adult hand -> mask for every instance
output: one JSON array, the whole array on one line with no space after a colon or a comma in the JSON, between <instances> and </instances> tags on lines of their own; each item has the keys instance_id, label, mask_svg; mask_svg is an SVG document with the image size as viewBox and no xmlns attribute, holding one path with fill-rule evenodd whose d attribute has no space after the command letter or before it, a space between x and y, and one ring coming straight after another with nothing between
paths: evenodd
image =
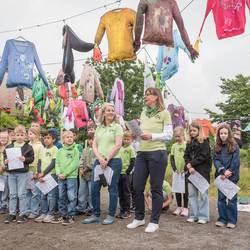
<instances>
[{"instance_id":1,"label":"adult hand","mask_svg":"<svg viewBox=\"0 0 250 250\"><path fill-rule=\"evenodd\" d=\"M151 140L152 138L152 134L148 133L144 133L141 135L141 139L144 140Z\"/></svg>"},{"instance_id":2,"label":"adult hand","mask_svg":"<svg viewBox=\"0 0 250 250\"><path fill-rule=\"evenodd\" d=\"M101 166L104 170L107 166L108 162L109 161L105 160L102 156L99 160Z\"/></svg>"}]
</instances>

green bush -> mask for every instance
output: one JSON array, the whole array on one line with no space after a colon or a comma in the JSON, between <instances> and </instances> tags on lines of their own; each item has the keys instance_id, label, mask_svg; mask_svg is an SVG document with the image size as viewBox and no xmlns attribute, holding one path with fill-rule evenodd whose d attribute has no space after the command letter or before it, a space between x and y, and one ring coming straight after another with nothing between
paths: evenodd
<instances>
[{"instance_id":1,"label":"green bush","mask_svg":"<svg viewBox=\"0 0 250 250\"><path fill-rule=\"evenodd\" d=\"M240 152L240 157L242 165L243 165L250 169L250 149L241 149Z\"/></svg>"}]
</instances>

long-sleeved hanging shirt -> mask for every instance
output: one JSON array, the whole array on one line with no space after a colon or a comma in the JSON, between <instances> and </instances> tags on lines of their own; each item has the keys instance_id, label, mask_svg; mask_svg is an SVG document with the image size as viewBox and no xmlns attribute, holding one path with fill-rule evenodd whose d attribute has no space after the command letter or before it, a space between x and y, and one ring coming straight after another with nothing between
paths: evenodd
<instances>
[{"instance_id":1,"label":"long-sleeved hanging shirt","mask_svg":"<svg viewBox=\"0 0 250 250\"><path fill-rule=\"evenodd\" d=\"M156 68L157 72L161 74L161 81L164 86L166 80L170 79L173 75L177 73L179 68L179 58L178 60L179 49L181 49L189 56L191 55L190 54L188 50L182 40L177 30L174 30L173 34L174 42L174 48L170 47L162 46L159 47L157 59L157 63Z\"/></svg>"},{"instance_id":2,"label":"long-sleeved hanging shirt","mask_svg":"<svg viewBox=\"0 0 250 250\"><path fill-rule=\"evenodd\" d=\"M108 12L102 16L99 25L95 38L95 42L98 46L100 43L106 30L107 35L109 51L108 58L109 61L133 60L137 58L136 57L133 46L134 37L133 36L133 29L135 24L136 14L134 10L127 8L122 9L114 10Z\"/></svg>"},{"instance_id":3,"label":"long-sleeved hanging shirt","mask_svg":"<svg viewBox=\"0 0 250 250\"><path fill-rule=\"evenodd\" d=\"M172 121L173 128L175 128L179 126L185 128L185 117L184 108L181 106L176 106L172 104L168 105L168 110L170 113Z\"/></svg>"},{"instance_id":4,"label":"long-sleeved hanging shirt","mask_svg":"<svg viewBox=\"0 0 250 250\"><path fill-rule=\"evenodd\" d=\"M246 20L245 11L246 3L250 10L250 0L208 0L204 19L199 34L200 37L206 19L210 12L213 11L213 15L216 27L216 32L219 39L221 39L239 35L240 34L244 33L245 29Z\"/></svg>"},{"instance_id":5,"label":"long-sleeved hanging shirt","mask_svg":"<svg viewBox=\"0 0 250 250\"><path fill-rule=\"evenodd\" d=\"M33 85L34 81L33 70L35 64L38 71L45 85L48 87L48 82L46 78L39 59L35 46L32 42L28 41L23 41L11 39L6 41L2 57L0 64L0 84L2 83L3 77L5 72L8 71L8 77L6 86L9 88L18 87L26 87L31 89Z\"/></svg>"},{"instance_id":6,"label":"long-sleeved hanging shirt","mask_svg":"<svg viewBox=\"0 0 250 250\"><path fill-rule=\"evenodd\" d=\"M192 47L186 30L184 24L179 8L175 0L140 0L138 7L136 19L135 34L135 44L140 43L141 36L144 24L144 13L145 15L145 22L144 35L142 40L144 44L149 44L164 45L170 47L174 47L173 34L172 36L173 24L173 20L177 25L179 30L182 38L187 48L189 49Z\"/></svg>"}]
</instances>

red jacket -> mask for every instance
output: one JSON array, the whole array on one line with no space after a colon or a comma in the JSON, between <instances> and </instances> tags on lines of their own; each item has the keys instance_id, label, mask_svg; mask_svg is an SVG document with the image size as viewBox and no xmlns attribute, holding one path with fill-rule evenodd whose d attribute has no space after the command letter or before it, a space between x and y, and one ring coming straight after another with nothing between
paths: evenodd
<instances>
[{"instance_id":1,"label":"red jacket","mask_svg":"<svg viewBox=\"0 0 250 250\"><path fill-rule=\"evenodd\" d=\"M238 35L244 33L245 29L246 18L245 13L245 9L246 3L250 10L250 0L207 0L207 6L205 15L199 35L201 34L205 21L211 10L212 10L216 27L216 32L219 39L222 39Z\"/></svg>"}]
</instances>

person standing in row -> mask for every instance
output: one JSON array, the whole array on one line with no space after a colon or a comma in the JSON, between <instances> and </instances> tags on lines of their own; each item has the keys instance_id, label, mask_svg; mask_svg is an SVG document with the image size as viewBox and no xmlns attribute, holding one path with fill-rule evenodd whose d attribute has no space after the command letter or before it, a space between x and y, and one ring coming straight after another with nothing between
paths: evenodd
<instances>
[{"instance_id":1,"label":"person standing in row","mask_svg":"<svg viewBox=\"0 0 250 250\"><path fill-rule=\"evenodd\" d=\"M144 190L148 176L150 176L150 182L152 197L152 212L150 222L146 228L145 232L151 233L156 231L159 227L158 223L162 208L163 202L163 195L162 188L167 162L166 141L171 140L173 135L173 131L171 121L170 114L166 111L161 93L157 88L148 88L145 93L145 103L146 105L140 117L141 125L140 125L142 132L139 151L137 154L135 165L134 176L135 206L136 206L135 213L135 218L132 223L128 224L126 228L133 229L145 224L145 213Z\"/></svg>"}]
</instances>

